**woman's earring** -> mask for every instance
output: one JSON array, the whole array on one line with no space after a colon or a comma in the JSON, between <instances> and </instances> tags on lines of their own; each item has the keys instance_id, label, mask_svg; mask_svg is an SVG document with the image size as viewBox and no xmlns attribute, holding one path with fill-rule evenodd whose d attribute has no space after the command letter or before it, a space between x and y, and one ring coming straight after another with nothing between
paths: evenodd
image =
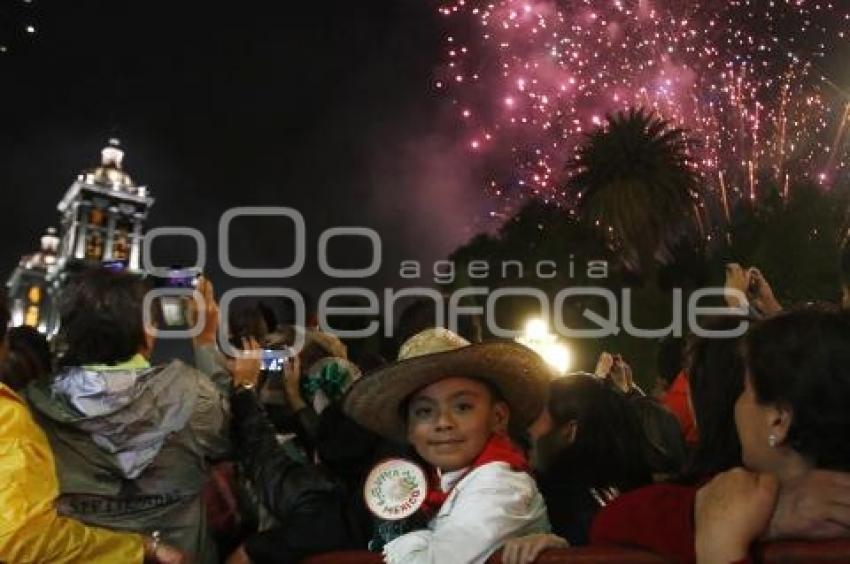
<instances>
[{"instance_id":1,"label":"woman's earring","mask_svg":"<svg viewBox=\"0 0 850 564\"><path fill-rule=\"evenodd\" d=\"M777 436L774 434L770 434L768 438L768 442L769 446L773 448L777 446L778 440Z\"/></svg>"}]
</instances>

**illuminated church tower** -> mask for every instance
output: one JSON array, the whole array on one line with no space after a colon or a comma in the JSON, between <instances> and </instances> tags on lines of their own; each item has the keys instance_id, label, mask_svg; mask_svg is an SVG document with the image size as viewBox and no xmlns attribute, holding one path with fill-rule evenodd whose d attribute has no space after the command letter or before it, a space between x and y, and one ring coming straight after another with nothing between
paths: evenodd
<instances>
[{"instance_id":1,"label":"illuminated church tower","mask_svg":"<svg viewBox=\"0 0 850 564\"><path fill-rule=\"evenodd\" d=\"M55 309L55 296L64 278L64 273L80 265L108 262L134 272L142 272L141 257L143 234L143 224L154 201L149 195L146 187L136 185L132 179L122 168L124 154L115 138L101 151L101 165L80 173L58 204L61 227L59 236L52 227L42 239L42 247L39 252L24 256L6 284L13 325L29 325L48 335L53 335L58 328L58 314Z\"/></svg>"},{"instance_id":2,"label":"illuminated church tower","mask_svg":"<svg viewBox=\"0 0 850 564\"><path fill-rule=\"evenodd\" d=\"M108 261L122 261L130 271L141 271L141 252L143 233L143 223L153 202L145 186L137 186L122 167L124 153L119 147L118 140L112 139L102 151L102 161L100 166L84 171L70 187L57 207L61 215L62 232L59 261L80 260L89 262Z\"/></svg>"},{"instance_id":3,"label":"illuminated church tower","mask_svg":"<svg viewBox=\"0 0 850 564\"><path fill-rule=\"evenodd\" d=\"M54 228L49 228L41 240L41 249L37 252L23 257L7 283L12 326L29 325L48 335L50 330L58 324L57 314L53 302L53 296L49 289L48 277L56 272L57 260L57 252L60 240Z\"/></svg>"}]
</instances>

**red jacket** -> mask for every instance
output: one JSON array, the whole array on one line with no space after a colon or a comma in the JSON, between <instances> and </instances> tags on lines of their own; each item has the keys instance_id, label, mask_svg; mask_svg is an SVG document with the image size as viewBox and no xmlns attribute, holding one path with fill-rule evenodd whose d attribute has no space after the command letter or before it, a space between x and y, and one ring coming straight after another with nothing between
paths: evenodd
<instances>
[{"instance_id":1,"label":"red jacket","mask_svg":"<svg viewBox=\"0 0 850 564\"><path fill-rule=\"evenodd\" d=\"M681 371L670 386L661 399L662 403L672 412L680 424L685 441L690 446L695 445L698 440L698 434L691 409L689 399L690 391L687 376L685 372Z\"/></svg>"},{"instance_id":2,"label":"red jacket","mask_svg":"<svg viewBox=\"0 0 850 564\"><path fill-rule=\"evenodd\" d=\"M696 561L695 547L694 508L697 487L671 484L655 484L621 495L597 514L591 526L590 544L640 547L673 558L678 562L691 563Z\"/></svg>"},{"instance_id":3,"label":"red jacket","mask_svg":"<svg viewBox=\"0 0 850 564\"><path fill-rule=\"evenodd\" d=\"M699 486L689 486L674 484L655 484L621 495L597 514L591 526L590 544L643 548L684 564L696 563L694 513L695 499ZM751 560L745 559L735 564L746 564Z\"/></svg>"}]
</instances>

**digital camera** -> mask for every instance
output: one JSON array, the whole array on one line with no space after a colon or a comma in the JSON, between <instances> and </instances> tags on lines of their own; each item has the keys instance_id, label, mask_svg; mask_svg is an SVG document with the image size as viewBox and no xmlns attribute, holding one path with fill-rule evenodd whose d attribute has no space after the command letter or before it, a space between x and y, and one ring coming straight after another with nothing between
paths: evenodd
<instances>
[{"instance_id":1,"label":"digital camera","mask_svg":"<svg viewBox=\"0 0 850 564\"><path fill-rule=\"evenodd\" d=\"M183 327L189 324L186 312L188 300L192 300L192 296L176 295L171 296L165 295L158 298L160 312L163 323L168 327ZM168 268L167 276L153 276L153 284L155 288L196 289L201 272L195 269L177 267Z\"/></svg>"},{"instance_id":2,"label":"digital camera","mask_svg":"<svg viewBox=\"0 0 850 564\"><path fill-rule=\"evenodd\" d=\"M262 362L261 367L263 371L272 372L282 372L285 366L294 355L294 351L289 346L282 349L262 349Z\"/></svg>"}]
</instances>

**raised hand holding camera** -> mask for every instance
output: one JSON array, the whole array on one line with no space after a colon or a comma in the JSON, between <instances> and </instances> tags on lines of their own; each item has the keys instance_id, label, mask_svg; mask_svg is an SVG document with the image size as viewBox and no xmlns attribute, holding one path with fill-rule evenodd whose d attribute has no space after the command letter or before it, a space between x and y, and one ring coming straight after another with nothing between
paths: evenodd
<instances>
[{"instance_id":1,"label":"raised hand holding camera","mask_svg":"<svg viewBox=\"0 0 850 564\"><path fill-rule=\"evenodd\" d=\"M214 289L211 281L202 275L197 278L196 290L200 293L204 310L204 321L203 328L198 336L194 338L196 346L215 343L219 321L219 309L218 304L215 299ZM195 300L190 300L188 306L188 315L190 324L194 325L197 321L197 317L198 313L197 309L198 305Z\"/></svg>"},{"instance_id":2,"label":"raised hand holding camera","mask_svg":"<svg viewBox=\"0 0 850 564\"><path fill-rule=\"evenodd\" d=\"M749 280L747 288L747 296L751 303L762 315L771 316L782 310L782 306L776 299L771 287L759 269L755 267L750 267L747 272Z\"/></svg>"},{"instance_id":3,"label":"raised hand holding camera","mask_svg":"<svg viewBox=\"0 0 850 564\"><path fill-rule=\"evenodd\" d=\"M747 304L747 290L749 283L749 277L747 272L737 263L730 263L726 264L725 299L727 303L730 307L741 307L746 308Z\"/></svg>"},{"instance_id":4,"label":"raised hand holding camera","mask_svg":"<svg viewBox=\"0 0 850 564\"><path fill-rule=\"evenodd\" d=\"M240 387L251 389L256 386L262 366L262 350L256 339L252 337L242 338L242 349L237 357L227 361L228 368L232 376L234 385Z\"/></svg>"},{"instance_id":5,"label":"raised hand holding camera","mask_svg":"<svg viewBox=\"0 0 850 564\"><path fill-rule=\"evenodd\" d=\"M301 395L301 370L300 359L298 355L294 355L286 364L284 368L284 379L283 383L286 396L290 406L295 413L300 410L308 406Z\"/></svg>"}]
</instances>

